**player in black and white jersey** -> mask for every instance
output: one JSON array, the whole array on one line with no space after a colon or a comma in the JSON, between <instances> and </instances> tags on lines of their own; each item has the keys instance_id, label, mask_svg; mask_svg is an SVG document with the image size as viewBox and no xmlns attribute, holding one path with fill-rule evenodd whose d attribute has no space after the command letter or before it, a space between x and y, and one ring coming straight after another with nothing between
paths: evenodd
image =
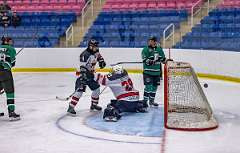
<instances>
[{"instance_id":1,"label":"player in black and white jersey","mask_svg":"<svg viewBox=\"0 0 240 153\"><path fill-rule=\"evenodd\" d=\"M112 100L111 99L111 103L107 105L107 107L104 111L103 119L107 121L116 121L121 118L121 113L124 112L146 112L147 106L148 108L147 103L144 103L144 101L139 100L139 91L134 88L133 83L127 72L123 67L119 65L116 65L112 67L112 72L106 75L103 75L99 73L95 75L95 80L101 84L101 85L108 86L112 91L116 99Z\"/></svg>"},{"instance_id":2,"label":"player in black and white jersey","mask_svg":"<svg viewBox=\"0 0 240 153\"><path fill-rule=\"evenodd\" d=\"M67 111L72 116L76 115L76 111L74 109L82 95L86 90L87 85L92 91L91 100L91 104L90 109L92 110L96 110L100 111L103 109L98 105L100 90L100 86L98 82L94 80L95 67L97 63L101 69L105 67L106 65L104 59L99 52L98 43L96 40L92 39L88 42L88 48L81 53L80 56L80 64L79 68L76 73L80 76L76 79L75 88L75 92L72 97Z\"/></svg>"}]
</instances>

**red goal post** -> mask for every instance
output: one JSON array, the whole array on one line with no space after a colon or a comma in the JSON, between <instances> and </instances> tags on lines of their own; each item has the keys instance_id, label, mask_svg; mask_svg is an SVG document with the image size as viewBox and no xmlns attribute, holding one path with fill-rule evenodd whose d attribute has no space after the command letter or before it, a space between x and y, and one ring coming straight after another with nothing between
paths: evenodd
<instances>
[{"instance_id":1,"label":"red goal post","mask_svg":"<svg viewBox=\"0 0 240 153\"><path fill-rule=\"evenodd\" d=\"M196 74L193 69L189 63L172 61L168 61L164 67L164 126L169 129L172 129L188 131L198 131L209 130L214 129L218 127L217 121L213 115L213 113L209 103L199 82Z\"/></svg>"}]
</instances>

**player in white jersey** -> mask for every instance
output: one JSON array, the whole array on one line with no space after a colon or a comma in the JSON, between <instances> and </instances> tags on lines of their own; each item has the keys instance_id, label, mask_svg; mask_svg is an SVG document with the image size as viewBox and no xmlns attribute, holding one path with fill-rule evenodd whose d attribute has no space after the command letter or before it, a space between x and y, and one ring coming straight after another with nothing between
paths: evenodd
<instances>
[{"instance_id":1,"label":"player in white jersey","mask_svg":"<svg viewBox=\"0 0 240 153\"><path fill-rule=\"evenodd\" d=\"M111 103L107 105L107 107L104 111L103 119L107 121L116 121L121 118L121 113L124 112L146 112L147 104L140 100L139 99L139 91L134 88L131 78L128 75L127 71L120 66L118 65L112 67L112 72L106 75L98 74L96 74L95 79L98 82L102 85L107 86L111 89L116 99L112 100L111 99Z\"/></svg>"},{"instance_id":2,"label":"player in white jersey","mask_svg":"<svg viewBox=\"0 0 240 153\"><path fill-rule=\"evenodd\" d=\"M91 104L90 109L92 110L96 110L101 111L102 109L101 107L97 105L99 100L100 88L100 86L98 82L94 80L95 67L98 62L100 68L105 68L106 64L103 58L99 52L98 46L98 42L96 40L92 39L91 39L88 44L88 48L80 54L80 69L76 72L79 76L76 81L75 86L75 92L72 97L67 111L70 115L74 116L76 115L76 111L74 109L82 95L86 90L87 85L92 91L91 100Z\"/></svg>"}]
</instances>

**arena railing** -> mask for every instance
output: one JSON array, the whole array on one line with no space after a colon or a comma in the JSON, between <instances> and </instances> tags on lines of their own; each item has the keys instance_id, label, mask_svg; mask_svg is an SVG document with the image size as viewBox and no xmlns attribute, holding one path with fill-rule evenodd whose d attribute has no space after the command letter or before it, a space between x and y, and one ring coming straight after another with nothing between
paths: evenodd
<instances>
[{"instance_id":1,"label":"arena railing","mask_svg":"<svg viewBox=\"0 0 240 153\"><path fill-rule=\"evenodd\" d=\"M175 39L174 41L175 37L175 25L172 23L166 27L163 32L163 46L161 47L165 48L166 43L166 39L167 41L171 36L172 38L172 45L176 44L175 43ZM168 34L167 35L167 31L171 29L172 28L171 32Z\"/></svg>"},{"instance_id":2,"label":"arena railing","mask_svg":"<svg viewBox=\"0 0 240 153\"><path fill-rule=\"evenodd\" d=\"M71 24L68 29L67 29L65 33L66 34L65 38L66 36L65 42L67 48L69 46L68 43L70 40L71 42L71 46L75 45L74 44L74 32L73 25Z\"/></svg>"}]
</instances>

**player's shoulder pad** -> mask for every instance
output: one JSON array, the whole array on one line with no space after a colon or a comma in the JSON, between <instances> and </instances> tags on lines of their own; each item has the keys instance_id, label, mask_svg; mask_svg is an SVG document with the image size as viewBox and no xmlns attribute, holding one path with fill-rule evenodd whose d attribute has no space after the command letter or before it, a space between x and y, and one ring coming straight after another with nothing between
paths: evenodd
<instances>
[{"instance_id":1,"label":"player's shoulder pad","mask_svg":"<svg viewBox=\"0 0 240 153\"><path fill-rule=\"evenodd\" d=\"M82 62L86 62L91 55L88 51L84 50L80 55L80 61Z\"/></svg>"}]
</instances>

